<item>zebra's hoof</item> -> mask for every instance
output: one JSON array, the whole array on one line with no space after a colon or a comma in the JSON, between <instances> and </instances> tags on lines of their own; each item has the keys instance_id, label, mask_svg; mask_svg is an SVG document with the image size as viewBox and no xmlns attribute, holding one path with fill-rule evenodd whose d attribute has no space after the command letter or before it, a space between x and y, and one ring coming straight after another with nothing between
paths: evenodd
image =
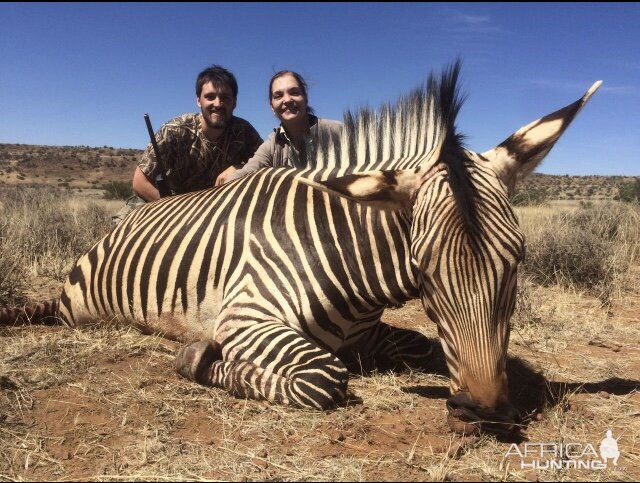
<instances>
[{"instance_id":1,"label":"zebra's hoof","mask_svg":"<svg viewBox=\"0 0 640 483\"><path fill-rule=\"evenodd\" d=\"M216 360L222 360L222 353L220 344L214 341L208 340L206 341L200 341L189 344L183 347L176 356L175 364L175 368L178 373L184 377L202 384L207 384L209 380L208 373L211 366Z\"/></svg>"}]
</instances>

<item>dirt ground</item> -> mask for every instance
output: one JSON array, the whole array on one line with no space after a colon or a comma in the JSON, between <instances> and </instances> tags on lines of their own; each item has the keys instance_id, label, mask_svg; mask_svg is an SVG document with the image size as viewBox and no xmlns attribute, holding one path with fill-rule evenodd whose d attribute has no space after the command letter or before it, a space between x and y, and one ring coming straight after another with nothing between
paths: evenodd
<instances>
[{"instance_id":1,"label":"dirt ground","mask_svg":"<svg viewBox=\"0 0 640 483\"><path fill-rule=\"evenodd\" d=\"M385 373L351 377L349 403L330 412L304 411L237 399L220 390L203 387L180 378L171 368L179 345L125 328L103 326L80 331L48 326L0 327L0 481L55 480L171 480L258 480L421 481L428 480L593 481L636 481L640 479L640 290L622 294L610 310L602 309L598 301L578 293L527 285L520 289L520 305L513 322L508 368L512 400L524 415L520 435L505 437L463 437L451 434L446 423L447 373L441 350L435 352L433 364L423 372ZM610 463L606 469L580 468L539 469L552 456L535 457L535 443L572 444L573 458L588 461L609 428L617 439L621 455L617 467ZM418 300L388 311L384 320L398 326L416 328L435 340L435 327L427 321ZM527 460L518 456L528 450Z\"/></svg>"}]
</instances>

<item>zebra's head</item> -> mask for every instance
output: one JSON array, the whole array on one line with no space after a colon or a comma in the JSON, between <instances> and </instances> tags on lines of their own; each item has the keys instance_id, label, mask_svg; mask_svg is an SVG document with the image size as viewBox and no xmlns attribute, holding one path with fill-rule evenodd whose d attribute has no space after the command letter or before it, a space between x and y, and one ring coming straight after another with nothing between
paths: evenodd
<instances>
[{"instance_id":1,"label":"zebra's head","mask_svg":"<svg viewBox=\"0 0 640 483\"><path fill-rule=\"evenodd\" d=\"M451 396L447 402L450 426L458 432L474 432L480 426L492 430L511 430L517 419L517 412L509 402L506 368L510 318L515 308L517 269L525 254L524 238L508 198L518 180L530 173L539 164L601 83L597 82L577 101L520 129L492 150L479 154L464 149L453 124L460 104L455 86L458 69L457 64L438 83L431 80L421 108L428 117L409 139L423 139L427 146L414 151L411 161L398 169L370 171L342 176L322 182L323 189L371 206L404 211L411 217L411 255L425 312L436 323L451 377ZM402 111L409 114L414 106L405 106Z\"/></svg>"}]
</instances>

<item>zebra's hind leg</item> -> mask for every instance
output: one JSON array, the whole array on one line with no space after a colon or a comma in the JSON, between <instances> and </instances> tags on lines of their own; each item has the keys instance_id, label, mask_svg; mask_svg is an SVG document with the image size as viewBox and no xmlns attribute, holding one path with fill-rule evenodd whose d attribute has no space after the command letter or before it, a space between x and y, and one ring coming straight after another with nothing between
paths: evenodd
<instances>
[{"instance_id":1,"label":"zebra's hind leg","mask_svg":"<svg viewBox=\"0 0 640 483\"><path fill-rule=\"evenodd\" d=\"M185 346L176 357L176 371L184 377L202 384L223 388L238 397L267 400L273 403L324 410L332 408L345 400L348 378L346 367L337 357L300 336L297 332L282 324L264 322L232 332L233 336L226 339L222 345L214 341L200 341Z\"/></svg>"},{"instance_id":2,"label":"zebra's hind leg","mask_svg":"<svg viewBox=\"0 0 640 483\"><path fill-rule=\"evenodd\" d=\"M356 340L338 351L338 356L345 364L352 373L369 372L375 370L391 370L406 369L407 367L418 368L425 368L430 362L433 351L433 342L418 331L394 327L386 323L380 321Z\"/></svg>"}]
</instances>

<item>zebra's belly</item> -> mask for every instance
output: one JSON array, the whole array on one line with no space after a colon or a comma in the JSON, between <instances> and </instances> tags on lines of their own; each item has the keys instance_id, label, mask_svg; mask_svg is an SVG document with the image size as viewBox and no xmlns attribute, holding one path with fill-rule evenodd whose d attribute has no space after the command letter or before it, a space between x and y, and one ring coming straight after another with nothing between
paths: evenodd
<instances>
[{"instance_id":1,"label":"zebra's belly","mask_svg":"<svg viewBox=\"0 0 640 483\"><path fill-rule=\"evenodd\" d=\"M157 334L172 340L187 342L215 337L217 319L219 312L219 304L213 292L199 304L191 297L184 298L166 292L159 301L155 296L155 291L147 291L144 297L140 296L145 287L138 285L128 291L122 286L91 284L96 280L84 272L85 277L80 278L72 272L65 283L60 300L60 315L69 326L81 326L103 322L125 324L135 327L145 333Z\"/></svg>"}]
</instances>

